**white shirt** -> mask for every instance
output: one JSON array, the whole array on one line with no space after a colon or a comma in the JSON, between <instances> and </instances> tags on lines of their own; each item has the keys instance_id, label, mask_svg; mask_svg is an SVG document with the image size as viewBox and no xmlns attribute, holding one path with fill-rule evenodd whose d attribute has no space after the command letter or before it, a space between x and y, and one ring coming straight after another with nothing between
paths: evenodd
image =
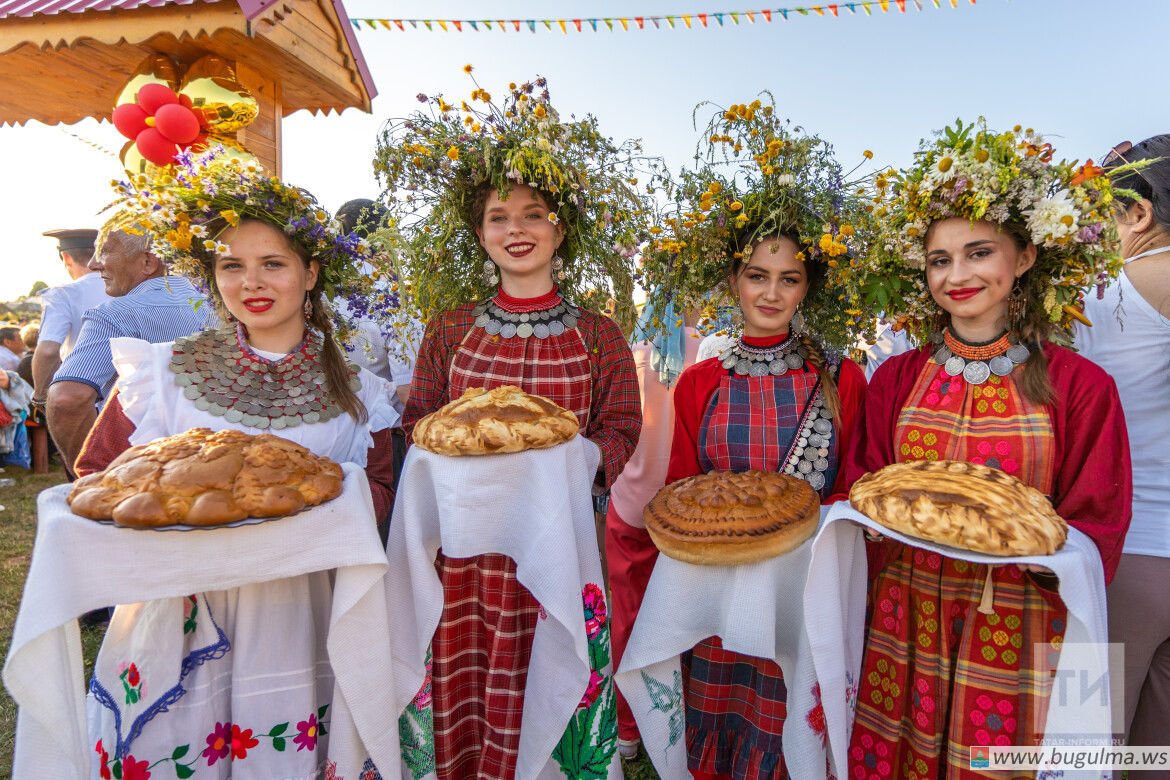
<instances>
[{"instance_id":1,"label":"white shirt","mask_svg":"<svg viewBox=\"0 0 1170 780\"><path fill-rule=\"evenodd\" d=\"M1115 379L1126 420L1131 451L1133 482L1133 517L1124 545L1124 553L1170 558L1170 395L1165 388L1170 374L1170 321L1139 294L1123 272L1105 291L1103 299L1098 300L1094 289L1085 293L1085 314L1094 323L1091 328L1078 326L1074 345L1086 357L1099 365Z\"/></svg>"},{"instance_id":2,"label":"white shirt","mask_svg":"<svg viewBox=\"0 0 1170 780\"><path fill-rule=\"evenodd\" d=\"M39 340L55 342L61 346L60 355L62 360L72 351L80 331L83 316L89 309L109 300L99 273L90 272L69 283L51 288L42 292L40 297L44 310L41 323Z\"/></svg>"},{"instance_id":3,"label":"white shirt","mask_svg":"<svg viewBox=\"0 0 1170 780\"><path fill-rule=\"evenodd\" d=\"M0 344L0 369L7 370L16 371L21 360L21 356L4 346Z\"/></svg>"},{"instance_id":4,"label":"white shirt","mask_svg":"<svg viewBox=\"0 0 1170 780\"><path fill-rule=\"evenodd\" d=\"M395 391L397 387L411 383L419 345L423 334L423 325L415 320L412 328L404 334L402 342L396 345L387 343L386 338L377 324L370 320L362 319L357 322L358 328L346 346L349 356L354 362L390 383L391 405L401 414L404 408Z\"/></svg>"}]
</instances>

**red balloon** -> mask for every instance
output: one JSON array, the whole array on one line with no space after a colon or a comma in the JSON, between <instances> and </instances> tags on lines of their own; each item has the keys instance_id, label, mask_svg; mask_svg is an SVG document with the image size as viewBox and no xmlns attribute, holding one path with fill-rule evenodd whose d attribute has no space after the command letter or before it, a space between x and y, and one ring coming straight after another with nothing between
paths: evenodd
<instances>
[{"instance_id":1,"label":"red balloon","mask_svg":"<svg viewBox=\"0 0 1170 780\"><path fill-rule=\"evenodd\" d=\"M189 144L197 137L200 131L199 121L190 109L178 104L162 105L155 113L155 127L167 139L181 145Z\"/></svg>"},{"instance_id":2,"label":"red balloon","mask_svg":"<svg viewBox=\"0 0 1170 780\"><path fill-rule=\"evenodd\" d=\"M192 108L193 102L189 95L180 92L178 96L180 104L188 108Z\"/></svg>"},{"instance_id":3,"label":"red balloon","mask_svg":"<svg viewBox=\"0 0 1170 780\"><path fill-rule=\"evenodd\" d=\"M157 128L149 127L139 133L135 140L135 144L140 154L148 161L160 166L167 165L174 162L174 158L178 152L176 144L164 137Z\"/></svg>"},{"instance_id":4,"label":"red balloon","mask_svg":"<svg viewBox=\"0 0 1170 780\"><path fill-rule=\"evenodd\" d=\"M149 83L140 88L137 94L137 102L148 115L154 115L160 106L179 103L179 99L176 93L165 85L154 83Z\"/></svg>"},{"instance_id":5,"label":"red balloon","mask_svg":"<svg viewBox=\"0 0 1170 780\"><path fill-rule=\"evenodd\" d=\"M140 105L133 103L126 103L116 107L113 111L112 119L115 126L121 134L132 140L143 130L147 127L145 120L147 115Z\"/></svg>"}]
</instances>

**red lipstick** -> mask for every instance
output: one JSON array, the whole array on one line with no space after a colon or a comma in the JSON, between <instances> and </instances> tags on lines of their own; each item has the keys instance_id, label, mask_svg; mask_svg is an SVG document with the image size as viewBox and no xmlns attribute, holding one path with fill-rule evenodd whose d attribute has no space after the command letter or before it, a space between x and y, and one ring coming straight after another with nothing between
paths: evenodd
<instances>
[{"instance_id":1,"label":"red lipstick","mask_svg":"<svg viewBox=\"0 0 1170 780\"><path fill-rule=\"evenodd\" d=\"M244 307L250 312L255 313L259 313L269 310L274 304L274 300L265 298L250 298L243 301Z\"/></svg>"},{"instance_id":2,"label":"red lipstick","mask_svg":"<svg viewBox=\"0 0 1170 780\"><path fill-rule=\"evenodd\" d=\"M945 293L955 301L960 301L968 299L981 292L982 288L974 287L976 288L962 288L948 291Z\"/></svg>"}]
</instances>

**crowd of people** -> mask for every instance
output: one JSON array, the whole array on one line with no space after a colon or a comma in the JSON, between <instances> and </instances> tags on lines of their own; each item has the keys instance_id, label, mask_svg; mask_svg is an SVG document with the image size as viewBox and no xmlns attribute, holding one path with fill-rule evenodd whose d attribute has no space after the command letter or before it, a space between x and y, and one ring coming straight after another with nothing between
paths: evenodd
<instances>
[{"instance_id":1,"label":"crowd of people","mask_svg":"<svg viewBox=\"0 0 1170 780\"><path fill-rule=\"evenodd\" d=\"M1166 453L1170 325L1170 135L1117 146L1100 166L1063 164L1037 135L960 125L924 146L906 170L879 172L863 195L847 185L829 144L785 123L759 101L716 113L695 167L672 178L666 215L637 184L636 155L598 134L594 120L563 122L539 82L511 88L511 101L455 121L450 104L392 125L380 142L376 167L388 189L385 202L351 201L332 219L306 194L223 155L183 157L185 173L148 188L129 187L122 208L100 231L55 231L71 283L46 292L40 329L0 327L0 398L13 418L41 409L70 474L99 472L130 447L197 427L278 433L321 455L364 468L382 540L403 512L394 502L415 423L472 388L514 384L572 411L596 453L596 472L578 475L598 499L607 584L586 600L587 632L608 623L610 640L580 703L602 725L587 731L601 768L571 770L557 746L562 775L600 777L639 749L639 718L613 684L659 555L642 521L643 509L660 487L696 474L757 469L804 478L826 505L846 499L854 480L896 462L957 459L1001 469L1043 493L1073 530L1091 540L1108 597L1110 641L1125 644L1124 737L1136 744L1170 744L1170 611L1157 589L1170 557L1170 465ZM1061 645L1067 611L1056 575L1041 565L991 565L944 557L867 530L868 600L846 766L825 766L843 777L975 777L969 746L1040 744L1049 687L1037 649ZM417 705L427 710L432 752L403 762L413 776L513 778L523 739L526 694L564 681L528 678L543 608L504 553L449 558L440 548L434 562L443 600ZM328 597L330 579L269 581L199 596L226 645L210 656L195 633L163 638L148 609L115 609L109 634L191 664L185 705L141 729L132 747L139 759L202 740L207 724L295 718L323 703L318 669L329 657L309 640L300 655L257 652L264 642L288 641L299 609ZM786 681L777 660L737 652L713 635L682 655L681 722L688 772L698 778L785 778ZM342 290L395 299L372 282L370 260L387 230L395 231L399 285L409 281L416 311L388 334L375 311ZM316 777L326 763L316 751L273 751L264 764L205 761L209 777ZM90 702L95 777L110 770L102 745L123 745L119 709ZM713 299L728 306L736 323L701 355ZM857 337L880 319L885 330L868 366L855 361ZM233 675L279 679L264 692L223 682ZM624 300L636 278L651 288L639 315ZM585 305L599 288L612 292L611 317ZM184 362L195 354L213 356L214 379ZM12 439L0 426L0 454Z\"/></svg>"}]
</instances>

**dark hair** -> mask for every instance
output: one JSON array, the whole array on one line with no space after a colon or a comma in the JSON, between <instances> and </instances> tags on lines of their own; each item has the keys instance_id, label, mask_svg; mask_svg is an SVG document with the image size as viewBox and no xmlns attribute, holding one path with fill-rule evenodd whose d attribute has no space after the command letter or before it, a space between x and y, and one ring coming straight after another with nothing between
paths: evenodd
<instances>
[{"instance_id":1,"label":"dark hair","mask_svg":"<svg viewBox=\"0 0 1170 780\"><path fill-rule=\"evenodd\" d=\"M346 413L359 422L364 422L369 418L365 406L350 385L350 371L348 363L334 337L333 328L328 309L323 300L323 275L319 273L316 284L307 294L312 306L312 314L307 324L320 332L322 336L322 362L330 395ZM215 281L215 256L209 252L203 250L202 258L218 313L224 322L230 322L232 318L224 303ZM240 223L251 221L269 225L283 238L298 257L308 266L313 257L304 247L289 238L280 227L265 220L245 218ZM219 235L230 226L225 221L215 220L207 225L212 235Z\"/></svg>"},{"instance_id":2,"label":"dark hair","mask_svg":"<svg viewBox=\"0 0 1170 780\"><path fill-rule=\"evenodd\" d=\"M1107 172L1112 168L1122 164L1150 160L1155 160L1141 169L1121 173L1111 177L1114 186L1132 190L1153 204L1155 221L1163 228L1170 229L1170 134L1162 134L1147 139L1122 151L1116 151L1126 146L1122 143L1107 155L1104 165ZM1116 199L1124 208L1131 205L1136 201L1119 193Z\"/></svg>"},{"instance_id":3,"label":"dark hair","mask_svg":"<svg viewBox=\"0 0 1170 780\"><path fill-rule=\"evenodd\" d=\"M1048 282L1041 274L1035 273L1036 263L1018 278L1019 291L1023 296L1025 304L1023 317L1017 324L1008 323L1009 327L1015 327L1016 333L1021 342L1029 346L1029 353L1020 382L1022 392L1030 401L1038 405L1047 405L1055 402L1056 394L1049 377L1047 359L1042 349L1042 342L1051 339L1059 327L1045 314L1044 299ZM1025 225L1014 222L1006 222L996 227L1010 238L1018 251L1023 251L1032 244L1030 233ZM940 307L936 315L934 330L937 334L950 325L950 315ZM935 220L928 227L924 237L924 244L928 242L934 226L939 220Z\"/></svg>"},{"instance_id":4,"label":"dark hair","mask_svg":"<svg viewBox=\"0 0 1170 780\"><path fill-rule=\"evenodd\" d=\"M8 341L12 339L16 339L20 338L20 329L18 326L4 324L6 325L0 325L0 342Z\"/></svg>"},{"instance_id":5,"label":"dark hair","mask_svg":"<svg viewBox=\"0 0 1170 780\"><path fill-rule=\"evenodd\" d=\"M796 232L789 227L759 235L745 234L737 240L737 252L733 255L729 275L736 280L743 272L753 250L762 244L775 240L787 240L793 244L797 253L804 252L804 263L808 284L805 301L823 284L826 268L819 258L806 251L805 246ZM825 404L835 419L839 419L841 411L840 399L825 352L815 336L806 330L798 336L802 356L819 375Z\"/></svg>"},{"instance_id":6,"label":"dark hair","mask_svg":"<svg viewBox=\"0 0 1170 780\"><path fill-rule=\"evenodd\" d=\"M344 232L355 234L360 238L366 238L385 224L389 214L388 209L379 202L368 199L353 199L343 204L337 211L336 216L339 221Z\"/></svg>"}]
</instances>

